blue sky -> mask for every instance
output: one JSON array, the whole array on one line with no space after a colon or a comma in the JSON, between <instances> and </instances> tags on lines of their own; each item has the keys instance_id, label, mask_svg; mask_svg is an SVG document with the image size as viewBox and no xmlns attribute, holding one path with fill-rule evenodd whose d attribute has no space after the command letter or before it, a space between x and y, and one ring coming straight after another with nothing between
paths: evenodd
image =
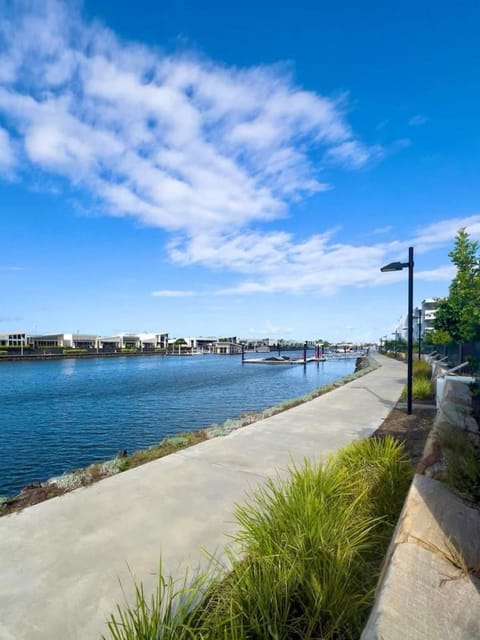
<instances>
[{"instance_id":1,"label":"blue sky","mask_svg":"<svg viewBox=\"0 0 480 640\"><path fill-rule=\"evenodd\" d=\"M185 0L45 2L0 2L0 217L3 231L0 258L0 332L21 329L33 332L73 331L109 334L121 331L166 330L173 336L216 335L342 340L374 340L394 330L406 307L406 272L382 275L378 269L387 262L407 259L409 245L415 246L415 305L426 297L446 295L453 272L448 256L457 229L466 225L473 238L480 238L480 50L477 44L480 10L477 2L355 3L245 1L237 3Z\"/></svg>"}]
</instances>

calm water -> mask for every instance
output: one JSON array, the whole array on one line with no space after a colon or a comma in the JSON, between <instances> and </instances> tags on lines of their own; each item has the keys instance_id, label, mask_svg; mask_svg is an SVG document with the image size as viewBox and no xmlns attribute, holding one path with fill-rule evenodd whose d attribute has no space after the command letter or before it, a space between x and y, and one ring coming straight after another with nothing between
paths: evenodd
<instances>
[{"instance_id":1,"label":"calm water","mask_svg":"<svg viewBox=\"0 0 480 640\"><path fill-rule=\"evenodd\" d=\"M249 411L257 411L290 398L294 398L352 372L356 360L332 361L304 366L280 366L242 365L239 356L209 356L190 357L150 357L8 363L0 364L0 495L13 495L26 485L98 461L114 457L120 449L131 451L157 443L165 436L222 422Z\"/></svg>"}]
</instances>

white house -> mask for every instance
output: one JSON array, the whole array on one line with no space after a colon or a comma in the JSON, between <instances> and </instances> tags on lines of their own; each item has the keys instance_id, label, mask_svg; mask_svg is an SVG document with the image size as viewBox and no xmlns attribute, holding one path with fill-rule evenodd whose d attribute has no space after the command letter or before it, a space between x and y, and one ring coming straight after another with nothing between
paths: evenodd
<instances>
[{"instance_id":1,"label":"white house","mask_svg":"<svg viewBox=\"0 0 480 640\"><path fill-rule=\"evenodd\" d=\"M422 301L422 336L426 332L434 330L434 322L440 302L442 301L442 298L428 298Z\"/></svg>"},{"instance_id":2,"label":"white house","mask_svg":"<svg viewBox=\"0 0 480 640\"><path fill-rule=\"evenodd\" d=\"M0 347L5 346L15 347L19 347L23 346L27 344L27 334L23 332L15 332L11 333L0 333Z\"/></svg>"},{"instance_id":3,"label":"white house","mask_svg":"<svg viewBox=\"0 0 480 640\"><path fill-rule=\"evenodd\" d=\"M104 351L115 351L123 349L136 349L142 351L153 351L158 348L166 349L168 342L168 333L145 333L131 334L123 333L113 336L103 337L99 338L99 347Z\"/></svg>"},{"instance_id":4,"label":"white house","mask_svg":"<svg viewBox=\"0 0 480 640\"><path fill-rule=\"evenodd\" d=\"M215 354L228 355L238 354L242 352L242 345L237 342L229 341L221 341L221 340L214 343L213 347L213 351Z\"/></svg>"},{"instance_id":5,"label":"white house","mask_svg":"<svg viewBox=\"0 0 480 640\"><path fill-rule=\"evenodd\" d=\"M35 349L58 348L65 348L92 349L97 348L98 342L98 336L91 334L55 333L57 334L45 334L28 336L28 343Z\"/></svg>"}]
</instances>

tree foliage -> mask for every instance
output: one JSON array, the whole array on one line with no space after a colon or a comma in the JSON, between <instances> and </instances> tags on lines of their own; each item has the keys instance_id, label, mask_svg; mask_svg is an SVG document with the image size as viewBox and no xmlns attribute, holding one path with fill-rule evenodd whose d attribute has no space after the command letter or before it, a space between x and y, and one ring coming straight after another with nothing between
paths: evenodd
<instances>
[{"instance_id":1,"label":"tree foliage","mask_svg":"<svg viewBox=\"0 0 480 640\"><path fill-rule=\"evenodd\" d=\"M457 232L454 248L448 255L458 270L450 285L448 297L441 302L437 311L434 327L438 331L447 332L453 341L462 342L470 342L480 339L480 264L479 245L477 241L472 241L464 227Z\"/></svg>"},{"instance_id":2,"label":"tree foliage","mask_svg":"<svg viewBox=\"0 0 480 640\"><path fill-rule=\"evenodd\" d=\"M435 330L431 331L427 331L423 339L425 344L430 345L444 345L452 342L452 338L448 332L444 330Z\"/></svg>"}]
</instances>

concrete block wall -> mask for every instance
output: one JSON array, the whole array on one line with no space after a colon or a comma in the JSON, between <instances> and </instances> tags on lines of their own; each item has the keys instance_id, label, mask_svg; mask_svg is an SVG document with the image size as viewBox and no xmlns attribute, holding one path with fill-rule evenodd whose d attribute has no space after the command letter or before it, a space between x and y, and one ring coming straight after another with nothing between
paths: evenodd
<instances>
[{"instance_id":1,"label":"concrete block wall","mask_svg":"<svg viewBox=\"0 0 480 640\"><path fill-rule=\"evenodd\" d=\"M426 445L424 457L415 475L387 554L377 589L374 606L360 640L471 640L480 638L480 511L466 504L442 483L424 474L440 463L441 454L436 436L441 425L447 423L452 427L477 432L479 426L470 414L471 397L468 385L448 379L435 423Z\"/></svg>"}]
</instances>

